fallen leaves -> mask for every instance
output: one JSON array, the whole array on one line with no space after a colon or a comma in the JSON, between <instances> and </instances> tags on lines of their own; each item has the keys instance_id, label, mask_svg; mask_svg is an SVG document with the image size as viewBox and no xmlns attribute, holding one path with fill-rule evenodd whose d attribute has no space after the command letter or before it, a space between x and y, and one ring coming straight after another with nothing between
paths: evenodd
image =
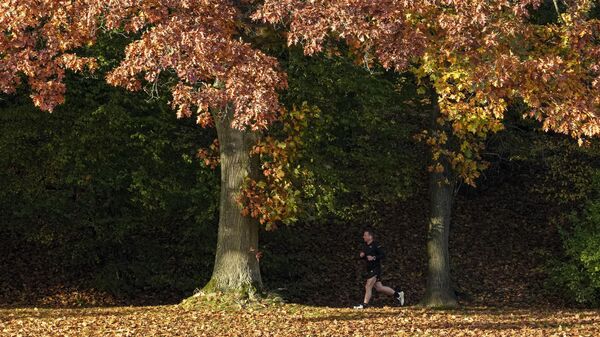
<instances>
[{"instance_id":1,"label":"fallen leaves","mask_svg":"<svg viewBox=\"0 0 600 337\"><path fill-rule=\"evenodd\" d=\"M186 310L179 306L125 307L73 309L38 309L34 308L0 309L0 335L5 336L206 336L577 336L592 336L600 334L600 311L553 310L474 307L456 310L442 311L414 308L400 308L388 307L359 310L286 305L265 310L251 311Z\"/></svg>"}]
</instances>

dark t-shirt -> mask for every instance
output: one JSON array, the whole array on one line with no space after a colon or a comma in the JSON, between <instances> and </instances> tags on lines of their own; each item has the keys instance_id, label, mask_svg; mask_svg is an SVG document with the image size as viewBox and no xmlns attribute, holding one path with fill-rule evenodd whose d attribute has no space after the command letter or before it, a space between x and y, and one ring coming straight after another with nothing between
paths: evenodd
<instances>
[{"instance_id":1,"label":"dark t-shirt","mask_svg":"<svg viewBox=\"0 0 600 337\"><path fill-rule=\"evenodd\" d=\"M367 270L381 269L381 261L385 256L382 246L377 242L374 241L369 244L364 243L362 250L365 254L364 258L367 263ZM371 261L367 260L367 256L374 256L376 259Z\"/></svg>"}]
</instances>

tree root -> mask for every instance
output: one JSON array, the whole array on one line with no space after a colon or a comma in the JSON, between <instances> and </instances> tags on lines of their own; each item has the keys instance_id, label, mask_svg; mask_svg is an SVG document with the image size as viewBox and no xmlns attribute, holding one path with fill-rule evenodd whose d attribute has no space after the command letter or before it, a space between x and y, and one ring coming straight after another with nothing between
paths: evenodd
<instances>
[{"instance_id":1,"label":"tree root","mask_svg":"<svg viewBox=\"0 0 600 337\"><path fill-rule=\"evenodd\" d=\"M271 307L283 305L285 302L278 294L270 292L262 292L252 287L245 287L239 290L221 291L216 290L205 287L204 289L195 291L193 295L183 300L180 304L183 308L190 310L201 310L205 309L220 310L257 310L271 308Z\"/></svg>"}]
</instances>

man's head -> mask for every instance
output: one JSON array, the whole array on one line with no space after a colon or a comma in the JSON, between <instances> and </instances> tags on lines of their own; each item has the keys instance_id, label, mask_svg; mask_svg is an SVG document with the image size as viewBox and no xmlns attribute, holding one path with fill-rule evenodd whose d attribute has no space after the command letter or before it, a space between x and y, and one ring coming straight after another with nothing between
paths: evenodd
<instances>
[{"instance_id":1,"label":"man's head","mask_svg":"<svg viewBox=\"0 0 600 337\"><path fill-rule=\"evenodd\" d=\"M371 228L367 228L363 230L363 240L366 242L364 243L370 244L374 239L374 233L372 229Z\"/></svg>"}]
</instances>

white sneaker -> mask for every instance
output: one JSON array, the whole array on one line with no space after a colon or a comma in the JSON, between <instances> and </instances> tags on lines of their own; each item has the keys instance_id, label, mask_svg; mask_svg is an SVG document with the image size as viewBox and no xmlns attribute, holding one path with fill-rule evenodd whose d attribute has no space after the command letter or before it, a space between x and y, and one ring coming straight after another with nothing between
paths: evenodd
<instances>
[{"instance_id":1,"label":"white sneaker","mask_svg":"<svg viewBox=\"0 0 600 337\"><path fill-rule=\"evenodd\" d=\"M367 308L363 305L365 304L361 304L354 306L353 309L357 309L361 310Z\"/></svg>"},{"instance_id":2,"label":"white sneaker","mask_svg":"<svg viewBox=\"0 0 600 337\"><path fill-rule=\"evenodd\" d=\"M396 298L399 302L401 306L404 306L405 300L404 292L402 291L401 290L398 294L398 298L397 296Z\"/></svg>"}]
</instances>

